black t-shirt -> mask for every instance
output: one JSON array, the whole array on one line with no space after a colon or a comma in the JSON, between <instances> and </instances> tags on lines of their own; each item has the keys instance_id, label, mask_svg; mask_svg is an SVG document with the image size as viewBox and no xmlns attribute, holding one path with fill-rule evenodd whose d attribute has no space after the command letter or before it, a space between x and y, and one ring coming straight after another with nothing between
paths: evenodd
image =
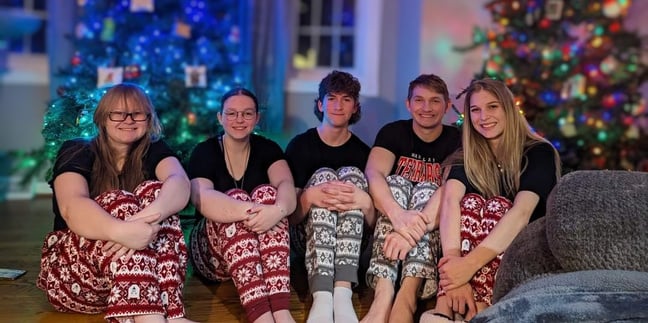
<instances>
[{"instance_id":1,"label":"black t-shirt","mask_svg":"<svg viewBox=\"0 0 648 323\"><path fill-rule=\"evenodd\" d=\"M188 166L188 175L190 179L199 178L204 178L212 181L215 190L225 192L236 187L235 180L229 173L226 166L225 157L219 141L221 137L212 137L200 143L193 149ZM284 154L280 146L272 140L266 138L255 134L250 134L250 154L247 167L241 180L242 184L242 189L249 193L255 188L260 185L269 183L268 170L272 164L279 160L285 159ZM195 215L200 215L197 210Z\"/></svg>"},{"instance_id":2,"label":"black t-shirt","mask_svg":"<svg viewBox=\"0 0 648 323\"><path fill-rule=\"evenodd\" d=\"M442 176L441 165L445 158L457 150L461 145L461 134L458 128L445 124L439 137L433 141L428 143L423 141L414 133L413 126L413 119L408 120L400 120L387 124L381 128L376 137L374 147L381 147L387 149L395 155L395 162L390 173L402 176L414 183L425 182L431 182L441 185Z\"/></svg>"},{"instance_id":3,"label":"black t-shirt","mask_svg":"<svg viewBox=\"0 0 648 323\"><path fill-rule=\"evenodd\" d=\"M66 172L72 172L77 173L83 176L87 182L89 188L93 187L94 181L92 174L92 166L96 157L90 148L91 142L85 139L78 138L64 142L59 150L55 165L54 165L52 178L49 183L52 189L53 195L53 211L55 215L54 224L54 230L59 230L68 228L68 227L61 215L56 198L56 194L53 183L57 176ZM143 160L144 174L146 180L157 180L155 173L155 169L160 161L167 157L178 157L163 140L159 140L150 144L149 148ZM78 151L71 160L65 160L65 157L61 158L61 156L67 156Z\"/></svg>"},{"instance_id":4,"label":"black t-shirt","mask_svg":"<svg viewBox=\"0 0 648 323\"><path fill-rule=\"evenodd\" d=\"M354 166L362 170L365 168L370 149L368 145L366 144L354 134L342 145L335 147L329 146L321 140L316 128L312 128L296 136L288 143L286 150L286 158L292 172L296 187L303 188L307 183L314 172L323 167L328 167L334 170L344 166Z\"/></svg>"},{"instance_id":5,"label":"black t-shirt","mask_svg":"<svg viewBox=\"0 0 648 323\"><path fill-rule=\"evenodd\" d=\"M520 179L520 186L519 191L530 191L536 193L540 199L531 216L530 222L536 220L545 215L547 197L556 184L556 178L555 174L556 170L553 147L547 143L541 143L532 146L525 151L522 163L522 167L526 167L522 173ZM463 183L466 188L466 194L470 193L483 194L475 189L469 182L463 165L454 165L451 170L448 179L456 179ZM515 196L504 196L513 202ZM500 192L504 191L500 188Z\"/></svg>"}]
</instances>

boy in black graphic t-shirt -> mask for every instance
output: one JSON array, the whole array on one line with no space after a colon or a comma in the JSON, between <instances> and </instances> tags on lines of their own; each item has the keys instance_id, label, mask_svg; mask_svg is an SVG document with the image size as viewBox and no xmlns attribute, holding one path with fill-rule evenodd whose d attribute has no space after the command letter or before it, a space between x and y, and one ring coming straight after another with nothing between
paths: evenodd
<instances>
[{"instance_id":1,"label":"boy in black graphic t-shirt","mask_svg":"<svg viewBox=\"0 0 648 323\"><path fill-rule=\"evenodd\" d=\"M441 162L460 147L461 137L458 128L442 124L443 117L451 105L446 83L434 74L422 74L409 84L406 106L413 119L395 121L384 126L377 135L365 169L373 201L379 213L374 235L372 257L367 274L367 283L375 289L374 301L362 322L412 321L417 297L426 299L434 296L437 288L437 263L439 246L438 221L435 204L439 202L439 194L435 194L442 182ZM398 277L400 288L396 289Z\"/></svg>"}]
</instances>

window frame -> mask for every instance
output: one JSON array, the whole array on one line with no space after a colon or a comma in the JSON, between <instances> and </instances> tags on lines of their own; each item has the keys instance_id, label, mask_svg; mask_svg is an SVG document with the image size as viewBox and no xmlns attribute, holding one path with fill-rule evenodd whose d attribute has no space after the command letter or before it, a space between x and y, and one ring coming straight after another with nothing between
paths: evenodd
<instances>
[{"instance_id":1,"label":"window frame","mask_svg":"<svg viewBox=\"0 0 648 323\"><path fill-rule=\"evenodd\" d=\"M374 97L378 95L378 76L380 53L380 39L382 23L383 5L384 0L356 0L354 31L354 68L338 68L343 71L348 72L358 78L362 85L362 96ZM291 93L317 93L319 82L334 68L318 67L311 69L297 69L292 66L292 61L295 51L290 53L290 68L292 72L287 82L287 91ZM292 36L295 43L298 36L296 27ZM295 26L298 26L298 13L296 13Z\"/></svg>"}]
</instances>

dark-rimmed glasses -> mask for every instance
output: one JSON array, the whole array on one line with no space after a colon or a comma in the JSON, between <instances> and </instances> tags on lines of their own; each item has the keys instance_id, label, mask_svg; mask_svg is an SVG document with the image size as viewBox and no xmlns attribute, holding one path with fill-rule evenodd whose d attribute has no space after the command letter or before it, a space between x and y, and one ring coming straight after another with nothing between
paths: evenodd
<instances>
[{"instance_id":1,"label":"dark-rimmed glasses","mask_svg":"<svg viewBox=\"0 0 648 323\"><path fill-rule=\"evenodd\" d=\"M150 118L150 114L149 113L139 112L129 112L131 113L124 112L120 112L116 111L118 112L109 112L109 119L112 121L118 122L122 122L124 121L130 116L132 120L137 122L140 121L146 121Z\"/></svg>"},{"instance_id":2,"label":"dark-rimmed glasses","mask_svg":"<svg viewBox=\"0 0 648 323\"><path fill-rule=\"evenodd\" d=\"M237 119L240 114L245 120L251 120L255 118L257 113L257 112L253 110L237 111L233 111L229 110L224 112L225 118L228 120L232 121Z\"/></svg>"}]
</instances>

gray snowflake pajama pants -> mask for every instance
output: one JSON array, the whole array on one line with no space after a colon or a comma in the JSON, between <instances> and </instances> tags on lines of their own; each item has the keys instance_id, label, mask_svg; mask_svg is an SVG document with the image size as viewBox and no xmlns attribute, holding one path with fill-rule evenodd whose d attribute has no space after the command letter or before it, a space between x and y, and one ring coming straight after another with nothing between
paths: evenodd
<instances>
[{"instance_id":1,"label":"gray snowflake pajama pants","mask_svg":"<svg viewBox=\"0 0 648 323\"><path fill-rule=\"evenodd\" d=\"M410 250L404 261L387 259L383 250L386 236L394 230L392 224L387 216L379 213L375 231L371 260L366 276L368 286L375 288L378 278L386 278L395 284L399 276L399 269L401 269L401 282L404 277L416 277L425 279L418 293L419 298L425 299L433 297L437 290L437 264L441 252L439 231L435 230L425 234L415 247ZM423 182L413 185L409 180L397 175L391 175L386 179L394 198L403 209L422 210L432 195L438 187L435 183Z\"/></svg>"},{"instance_id":2,"label":"gray snowflake pajama pants","mask_svg":"<svg viewBox=\"0 0 648 323\"><path fill-rule=\"evenodd\" d=\"M312 206L304 222L291 227L291 247L298 257L305 256L305 261L311 292L320 291L328 291L333 292L334 281L349 281L354 285L358 284L357 270L358 272L360 254L370 237L363 239L364 221L364 216L360 210L352 210L341 212L330 211L329 209ZM336 171L330 168L321 168L312 175L305 188L336 180L350 182L366 192L369 188L363 172L355 167L342 167Z\"/></svg>"}]
</instances>

